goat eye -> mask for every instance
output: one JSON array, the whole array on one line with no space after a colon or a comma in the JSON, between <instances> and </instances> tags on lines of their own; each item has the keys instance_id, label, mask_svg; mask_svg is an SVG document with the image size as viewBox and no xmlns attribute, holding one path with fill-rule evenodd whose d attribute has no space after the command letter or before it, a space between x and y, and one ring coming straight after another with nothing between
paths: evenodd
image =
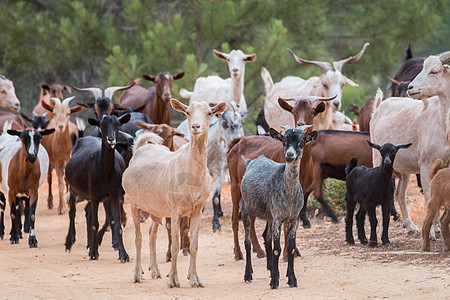
<instances>
[{"instance_id":1,"label":"goat eye","mask_svg":"<svg viewBox=\"0 0 450 300\"><path fill-rule=\"evenodd\" d=\"M229 125L228 122L224 121L222 124L223 128L226 129L230 126Z\"/></svg>"},{"instance_id":2,"label":"goat eye","mask_svg":"<svg viewBox=\"0 0 450 300\"><path fill-rule=\"evenodd\" d=\"M325 89L328 89L329 88L328 85L325 84L323 85Z\"/></svg>"},{"instance_id":3,"label":"goat eye","mask_svg":"<svg viewBox=\"0 0 450 300\"><path fill-rule=\"evenodd\" d=\"M432 70L432 72L431 70L429 74L433 75L438 73L438 71L434 70Z\"/></svg>"},{"instance_id":4,"label":"goat eye","mask_svg":"<svg viewBox=\"0 0 450 300\"><path fill-rule=\"evenodd\" d=\"M1 91L1 93L6 94L6 92L3 88Z\"/></svg>"}]
</instances>

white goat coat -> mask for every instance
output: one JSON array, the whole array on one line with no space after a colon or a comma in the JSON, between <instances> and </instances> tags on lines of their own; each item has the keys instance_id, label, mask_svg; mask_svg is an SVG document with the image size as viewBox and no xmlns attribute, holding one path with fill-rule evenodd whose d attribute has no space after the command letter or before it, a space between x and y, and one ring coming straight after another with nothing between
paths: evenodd
<instances>
[{"instance_id":1,"label":"white goat coat","mask_svg":"<svg viewBox=\"0 0 450 300\"><path fill-rule=\"evenodd\" d=\"M151 144L146 144L136 150L129 164L123 175L122 184L127 196L132 199L137 207L146 211L157 217L172 217L172 211L179 210L180 216L187 216L192 212L192 208L198 205L204 205L211 190L211 181L208 170L205 163L200 163L194 164L188 160L191 150L191 144L186 144L176 151L172 153L166 146Z\"/></svg>"},{"instance_id":2,"label":"white goat coat","mask_svg":"<svg viewBox=\"0 0 450 300\"><path fill-rule=\"evenodd\" d=\"M22 146L22 142L18 136L13 136L5 133L0 136L0 157L1 173L0 190L5 196L8 201L9 184L8 186L8 174L11 161L16 153L21 150ZM43 184L47 175L49 167L49 157L45 148L40 144L39 145L38 159L40 164L40 170L39 187Z\"/></svg>"}]
</instances>

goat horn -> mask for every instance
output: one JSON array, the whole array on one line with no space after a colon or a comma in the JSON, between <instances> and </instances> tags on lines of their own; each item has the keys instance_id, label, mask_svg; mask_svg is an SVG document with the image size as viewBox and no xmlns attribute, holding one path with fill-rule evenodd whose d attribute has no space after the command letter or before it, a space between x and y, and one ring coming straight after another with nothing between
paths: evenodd
<instances>
[{"instance_id":1,"label":"goat horn","mask_svg":"<svg viewBox=\"0 0 450 300\"><path fill-rule=\"evenodd\" d=\"M292 131L292 127L286 125L286 126L281 125L280 127L284 129L286 133L290 128Z\"/></svg>"},{"instance_id":2,"label":"goat horn","mask_svg":"<svg viewBox=\"0 0 450 300\"><path fill-rule=\"evenodd\" d=\"M55 104L56 106L56 104L60 104L61 102L61 100L60 99L55 97L51 97L51 100L53 100Z\"/></svg>"},{"instance_id":3,"label":"goat horn","mask_svg":"<svg viewBox=\"0 0 450 300\"><path fill-rule=\"evenodd\" d=\"M357 54L346 59L341 60L336 62L333 62L333 67L334 65L335 70L341 71L344 64L352 64L358 62L364 53L366 48L371 44L367 42L368 43L365 43L361 51Z\"/></svg>"},{"instance_id":4,"label":"goat horn","mask_svg":"<svg viewBox=\"0 0 450 300\"><path fill-rule=\"evenodd\" d=\"M97 100L99 98L103 98L103 91L99 88L94 87L88 88L78 88L74 86L72 86L73 89L77 91L84 92L91 92L94 96L95 100Z\"/></svg>"},{"instance_id":5,"label":"goat horn","mask_svg":"<svg viewBox=\"0 0 450 300\"><path fill-rule=\"evenodd\" d=\"M332 97L325 97L315 96L311 96L305 97L308 99L312 101L312 102L321 101L329 101L334 99L338 96L336 95Z\"/></svg>"},{"instance_id":6,"label":"goat horn","mask_svg":"<svg viewBox=\"0 0 450 300\"><path fill-rule=\"evenodd\" d=\"M397 85L401 84L400 83L400 82L388 76L387 78L393 83Z\"/></svg>"},{"instance_id":7,"label":"goat horn","mask_svg":"<svg viewBox=\"0 0 450 300\"><path fill-rule=\"evenodd\" d=\"M47 114L47 112L44 112L42 116L42 117L46 118ZM39 116L37 114L34 116Z\"/></svg>"},{"instance_id":8,"label":"goat horn","mask_svg":"<svg viewBox=\"0 0 450 300\"><path fill-rule=\"evenodd\" d=\"M235 101L230 101L230 106L232 111L235 112L237 109L237 105Z\"/></svg>"},{"instance_id":9,"label":"goat horn","mask_svg":"<svg viewBox=\"0 0 450 300\"><path fill-rule=\"evenodd\" d=\"M109 98L112 101L113 94L117 91L124 90L128 89L134 86L135 84L134 80L132 83L126 86L109 87L106 89L105 90L104 94L105 98Z\"/></svg>"},{"instance_id":10,"label":"goat horn","mask_svg":"<svg viewBox=\"0 0 450 300\"><path fill-rule=\"evenodd\" d=\"M317 66L322 69L322 70L325 74L327 71L332 69L331 64L327 62L314 61L310 61L302 59L296 56L291 49L287 48L287 49L298 63L301 65L308 66L313 65Z\"/></svg>"},{"instance_id":11,"label":"goat horn","mask_svg":"<svg viewBox=\"0 0 450 300\"><path fill-rule=\"evenodd\" d=\"M450 60L450 51L445 51L447 52L443 52L437 55L440 60L441 60L442 64L445 64L449 62Z\"/></svg>"},{"instance_id":12,"label":"goat horn","mask_svg":"<svg viewBox=\"0 0 450 300\"><path fill-rule=\"evenodd\" d=\"M38 117L38 114L33 111L32 114L33 112L33 117Z\"/></svg>"},{"instance_id":13,"label":"goat horn","mask_svg":"<svg viewBox=\"0 0 450 300\"><path fill-rule=\"evenodd\" d=\"M303 125L299 126L295 129L300 129L303 135L303 133L304 133L306 129L313 127L313 125Z\"/></svg>"},{"instance_id":14,"label":"goat horn","mask_svg":"<svg viewBox=\"0 0 450 300\"><path fill-rule=\"evenodd\" d=\"M69 97L63 100L62 103L64 103L68 105L71 103L69 102L75 98L75 96L70 96L72 97Z\"/></svg>"}]
</instances>

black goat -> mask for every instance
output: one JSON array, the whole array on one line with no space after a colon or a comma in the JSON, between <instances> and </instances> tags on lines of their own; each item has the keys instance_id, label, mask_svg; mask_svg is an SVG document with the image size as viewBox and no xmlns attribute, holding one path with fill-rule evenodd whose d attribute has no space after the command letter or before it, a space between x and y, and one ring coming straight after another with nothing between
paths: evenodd
<instances>
[{"instance_id":1,"label":"black goat","mask_svg":"<svg viewBox=\"0 0 450 300\"><path fill-rule=\"evenodd\" d=\"M374 248L378 245L376 232L377 222L375 209L378 204L382 206L383 227L382 238L383 245L389 243L388 235L389 217L393 202L394 188L394 180L392 179L394 159L398 150L404 148L409 148L412 144L400 144L396 146L388 142L382 146L367 141L369 146L379 151L382 157L382 162L380 166L373 168L369 168L362 166L357 166L357 158L352 158L346 168L346 184L347 188L346 197L347 206L346 225L346 242L349 244L354 244L353 233L352 235L353 216L356 203L361 204L356 216L358 235L361 244L368 244L364 229L365 215L368 213L371 230L369 246Z\"/></svg>"},{"instance_id":2,"label":"black goat","mask_svg":"<svg viewBox=\"0 0 450 300\"><path fill-rule=\"evenodd\" d=\"M24 119L32 124L32 127L37 130L42 130L46 128L50 121L46 119L47 113L46 111L42 116L40 116L34 112L33 113L33 119L27 116L22 113L21 114Z\"/></svg>"}]
</instances>

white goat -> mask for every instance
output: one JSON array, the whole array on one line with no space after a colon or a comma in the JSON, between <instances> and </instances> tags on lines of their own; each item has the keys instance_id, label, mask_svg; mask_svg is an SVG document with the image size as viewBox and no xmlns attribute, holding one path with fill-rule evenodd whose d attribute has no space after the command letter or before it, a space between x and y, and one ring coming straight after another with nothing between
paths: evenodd
<instances>
[{"instance_id":1,"label":"white goat","mask_svg":"<svg viewBox=\"0 0 450 300\"><path fill-rule=\"evenodd\" d=\"M332 129L337 130L343 130L352 131L353 129L353 122L350 118L345 115L345 112L339 111L334 111L332 114Z\"/></svg>"},{"instance_id":2,"label":"white goat","mask_svg":"<svg viewBox=\"0 0 450 300\"><path fill-rule=\"evenodd\" d=\"M240 112L247 112L247 106L243 92L244 90L245 63L254 61L256 58L256 54L247 55L241 50L233 50L228 54L213 50L213 54L218 58L226 61L227 62L230 74L230 78L224 79L218 76L213 75L206 77L199 77L196 81L192 93L182 88L180 91L180 95L184 98L190 98L190 104L194 101L212 103L219 101L224 101L229 104L233 101L237 104Z\"/></svg>"},{"instance_id":3,"label":"white goat","mask_svg":"<svg viewBox=\"0 0 450 300\"><path fill-rule=\"evenodd\" d=\"M294 121L290 113L282 109L278 104L278 97L287 98L301 95L322 96L328 97L337 96L334 100L329 103L326 102L326 107L325 111L314 119L314 130L330 129L332 122L332 112L340 109L341 105L342 93L345 84L356 87L359 86L341 73L344 64L352 64L357 62L362 56L369 43L365 43L362 49L357 55L338 61L333 62L334 71L330 63L326 62L304 60L298 57L289 49L288 50L299 64L305 66L315 65L322 69L324 73L319 77L315 76L305 80L299 77L289 76L284 78L279 82L274 85L270 73L263 67L261 74L266 91L266 96L264 108L265 119L270 127L274 128L278 128L282 125L287 125L294 127Z\"/></svg>"},{"instance_id":4,"label":"white goat","mask_svg":"<svg viewBox=\"0 0 450 300\"><path fill-rule=\"evenodd\" d=\"M426 204L430 194L430 185L429 170L432 163L439 157L447 166L450 160L450 150L446 136L449 126L447 117L450 111L450 67L446 64L450 59L450 50L436 56L429 56L424 62L423 69L409 85L408 94L412 97L423 100L423 102L409 98L389 98L383 101L376 110L370 122L371 138L372 142L380 144L388 142L396 144L405 141L412 141L413 145L409 149L399 152L394 163L394 168L400 175L396 195L402 213L403 223L409 232L417 232L418 228L411 220L406 203L406 191L408 183L412 174L420 173ZM377 166L381 164L379 152L373 150L373 165ZM430 238L435 239L436 227L430 231Z\"/></svg>"},{"instance_id":5,"label":"white goat","mask_svg":"<svg viewBox=\"0 0 450 300\"><path fill-rule=\"evenodd\" d=\"M172 262L168 282L169 287L180 286L177 270L177 260L179 248L180 220L182 216L189 216L191 229L190 262L188 278L192 287L203 287L197 272L196 265L199 227L202 208L211 190L211 181L207 165L207 156L206 150L210 118L216 114L221 113L226 109L226 104L222 103L210 108L205 102L194 102L187 106L172 98L171 104L174 109L184 113L188 117L191 139L189 143L172 153L166 146L152 144L152 133L147 133L137 138L135 145L143 145L134 149L134 154L128 167L123 174L122 185L131 202L131 207L135 229L136 259L134 274L134 282L142 282L141 251L142 238L140 230L140 222L139 209L146 211L156 217L172 217ZM156 260L156 235L159 224L153 220L150 231L150 267L152 279L161 277ZM142 139L148 139L148 143L143 143Z\"/></svg>"}]
</instances>

